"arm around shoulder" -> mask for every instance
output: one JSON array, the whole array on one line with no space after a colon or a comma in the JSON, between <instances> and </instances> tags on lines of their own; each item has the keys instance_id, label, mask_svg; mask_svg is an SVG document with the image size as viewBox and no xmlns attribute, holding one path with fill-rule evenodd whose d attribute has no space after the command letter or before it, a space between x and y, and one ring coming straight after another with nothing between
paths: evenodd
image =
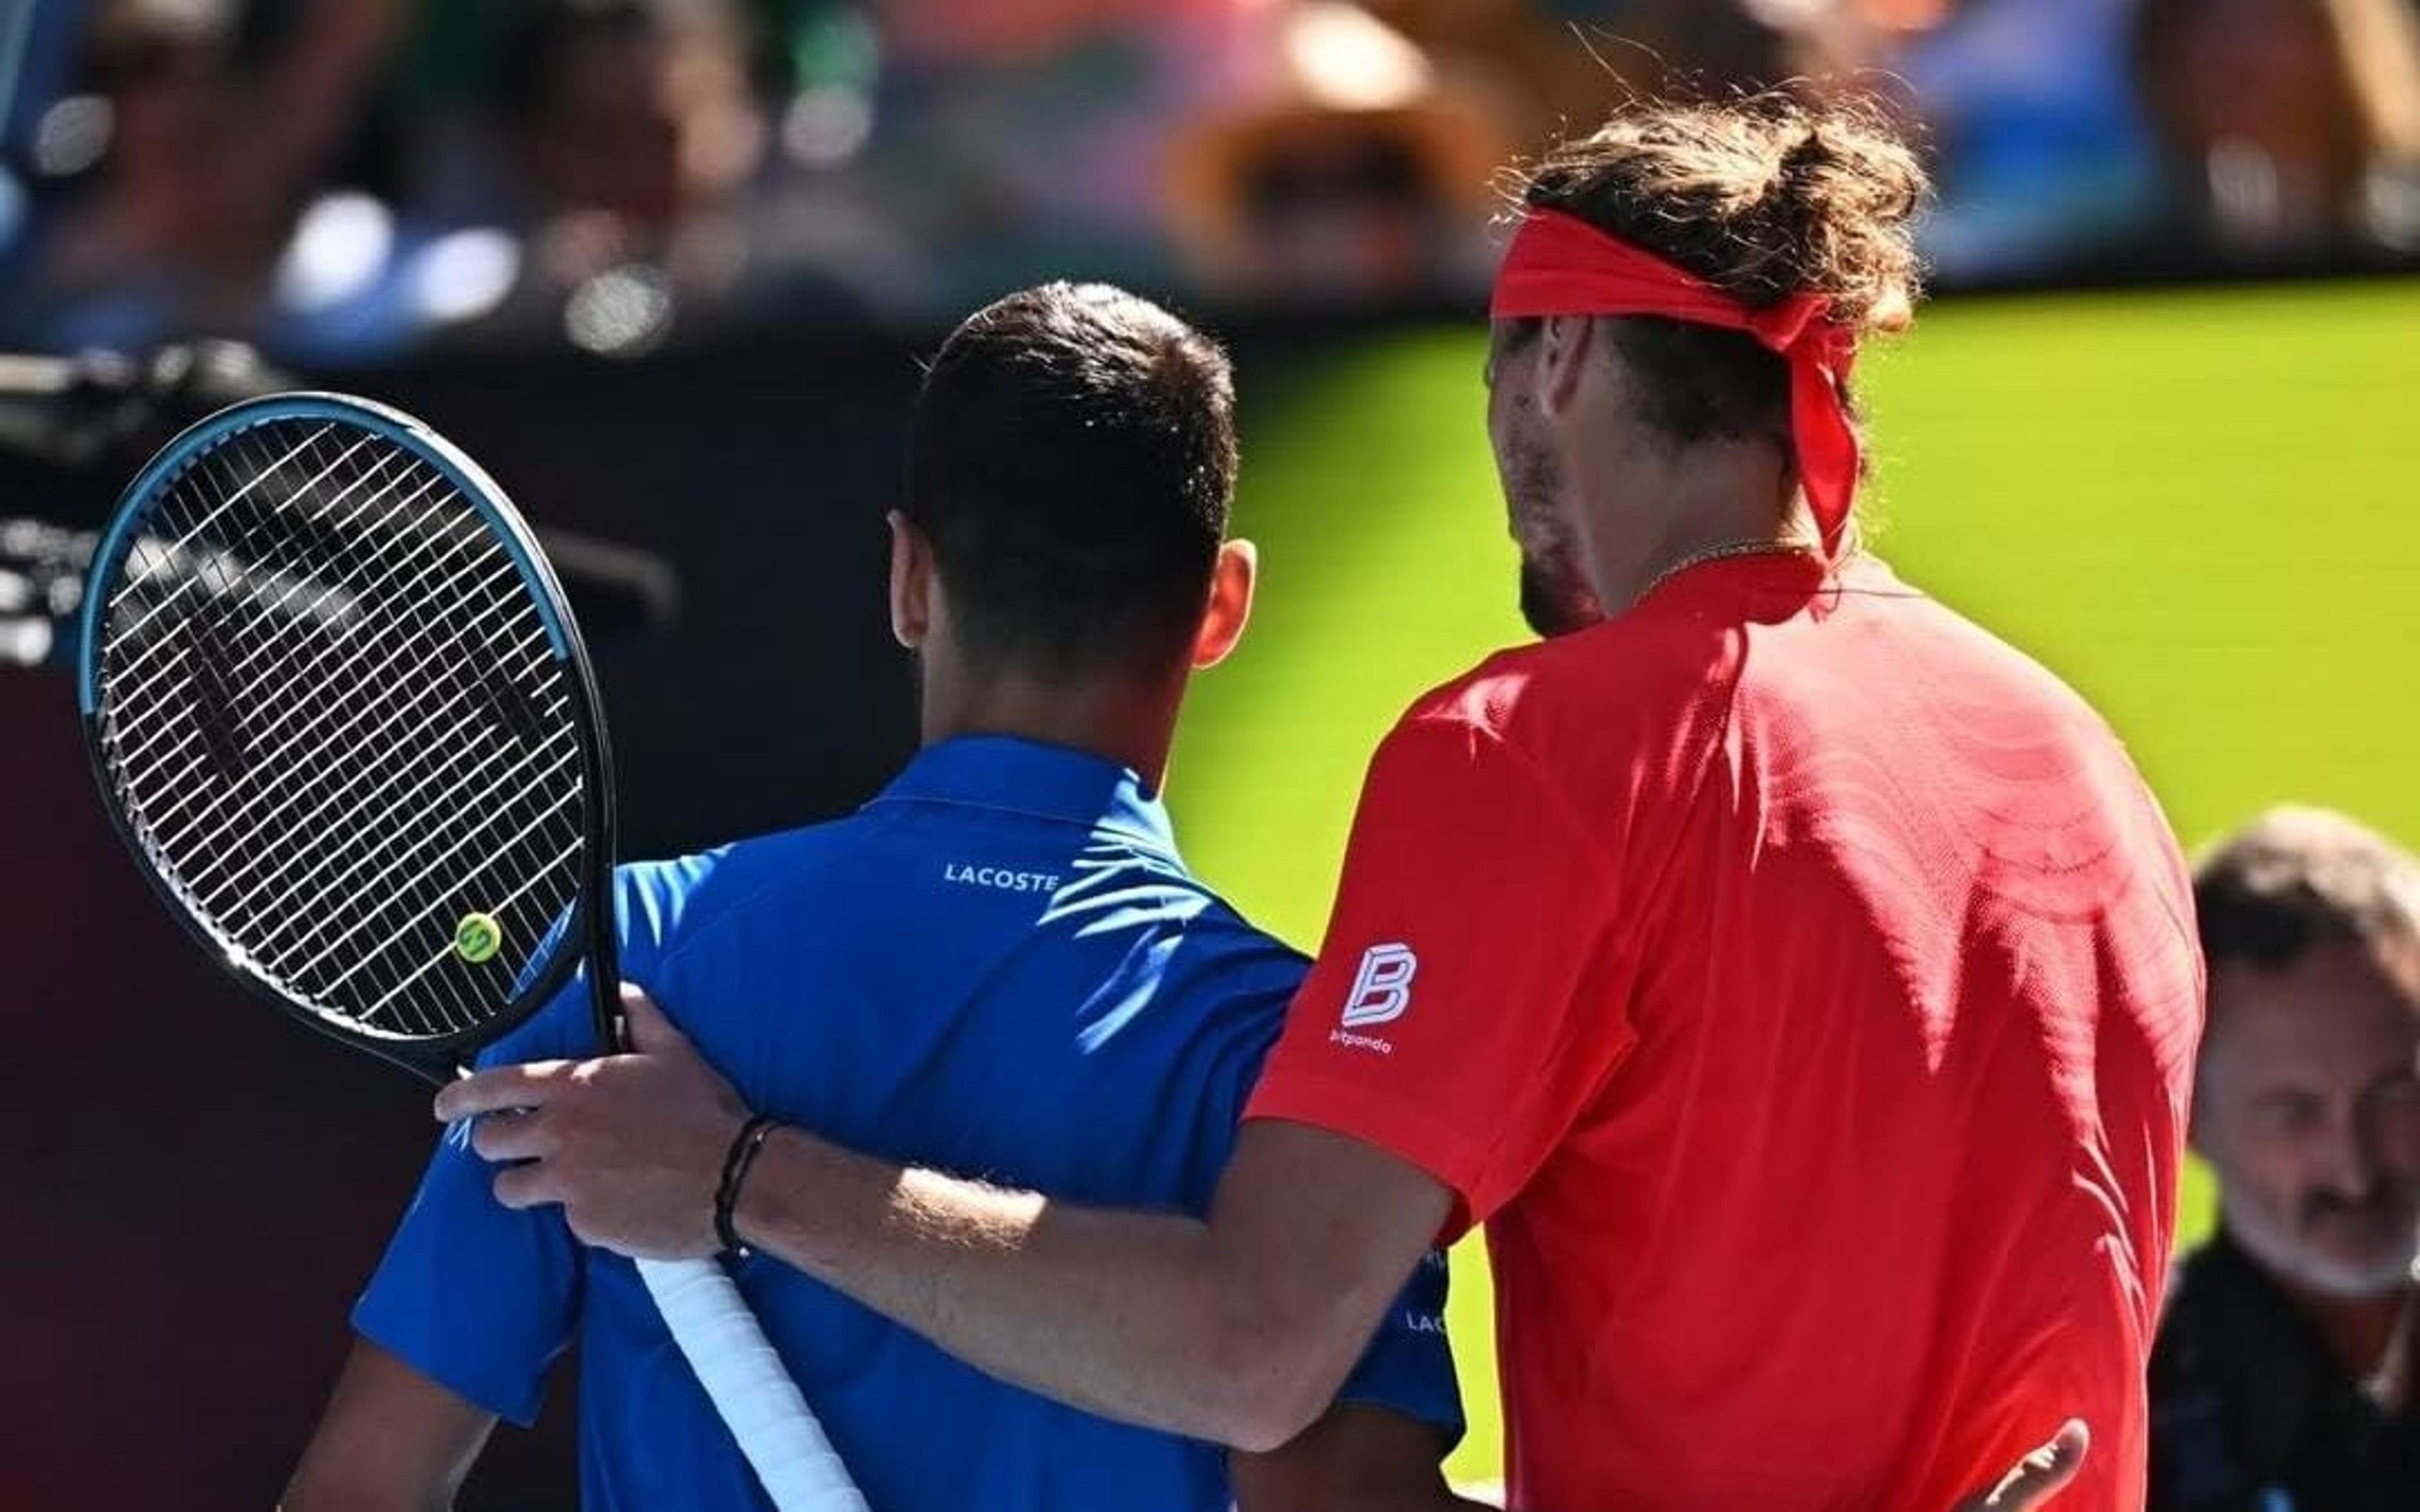
<instances>
[{"instance_id":1,"label":"arm around shoulder","mask_svg":"<svg viewBox=\"0 0 2420 1512\"><path fill-rule=\"evenodd\" d=\"M1206 1222L1178 1215L1086 1210L854 1155L791 1130L770 1140L740 1196L737 1227L757 1247L834 1287L997 1377L1105 1416L1261 1452L1282 1446L1320 1418L1448 1213L1451 1195L1426 1173L1367 1144L1295 1123L1257 1119L1246 1125Z\"/></svg>"}]
</instances>

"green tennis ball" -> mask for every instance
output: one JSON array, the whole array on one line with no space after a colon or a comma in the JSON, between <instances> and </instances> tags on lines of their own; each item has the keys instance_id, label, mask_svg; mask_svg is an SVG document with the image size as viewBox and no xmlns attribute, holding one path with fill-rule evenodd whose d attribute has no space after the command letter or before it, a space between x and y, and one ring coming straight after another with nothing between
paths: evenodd
<instances>
[{"instance_id":1,"label":"green tennis ball","mask_svg":"<svg viewBox=\"0 0 2420 1512\"><path fill-rule=\"evenodd\" d=\"M465 962L474 964L484 964L495 957L502 945L502 927L493 916L480 911L465 914L457 926L454 938L454 951Z\"/></svg>"}]
</instances>

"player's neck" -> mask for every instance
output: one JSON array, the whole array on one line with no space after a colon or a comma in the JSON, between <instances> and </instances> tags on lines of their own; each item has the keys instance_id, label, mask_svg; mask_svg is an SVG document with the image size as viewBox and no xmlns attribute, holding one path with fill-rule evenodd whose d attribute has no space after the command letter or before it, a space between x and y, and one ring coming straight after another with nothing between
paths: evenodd
<instances>
[{"instance_id":1,"label":"player's neck","mask_svg":"<svg viewBox=\"0 0 2420 1512\"><path fill-rule=\"evenodd\" d=\"M962 682L927 668L923 695L922 737L927 745L964 735L1005 735L1087 752L1133 769L1156 794L1163 783L1186 679L1181 674L1158 686L1132 679L1040 680L1009 673Z\"/></svg>"},{"instance_id":2,"label":"player's neck","mask_svg":"<svg viewBox=\"0 0 2420 1512\"><path fill-rule=\"evenodd\" d=\"M1610 612L1634 602L1650 584L1691 558L1726 548L1760 542L1816 542L1818 532L1797 490L1778 491L1774 468L1763 448L1736 444L1698 447L1652 479L1630 472L1595 495L1608 501L1592 533L1598 545L1590 566L1590 586ZM1626 505L1639 497L1655 500L1653 510L1643 518Z\"/></svg>"}]
</instances>

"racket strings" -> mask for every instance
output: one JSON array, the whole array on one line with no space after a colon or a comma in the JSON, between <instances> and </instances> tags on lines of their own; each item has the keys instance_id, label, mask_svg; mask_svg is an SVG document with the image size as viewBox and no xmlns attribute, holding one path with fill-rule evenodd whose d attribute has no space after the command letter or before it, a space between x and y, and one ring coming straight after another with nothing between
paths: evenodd
<instances>
[{"instance_id":1,"label":"racket strings","mask_svg":"<svg viewBox=\"0 0 2420 1512\"><path fill-rule=\"evenodd\" d=\"M120 692L131 701L157 693L159 685L180 676L183 669L172 665L154 670L138 682L132 677L132 668L163 645L175 652L182 649L177 636L159 634L118 671ZM325 615L340 622L350 609L349 598L338 586L325 585L294 610L296 619ZM190 575L179 577L170 597L180 595L197 581L210 584L214 592L222 595L236 589L214 553ZM299 563L282 560L281 564L292 577L292 584L273 597L256 596L256 605L264 616L286 612L295 589L312 582ZM226 671L240 683L239 695L251 698L259 692L262 680L254 664L260 658L257 646L251 646ZM135 561L173 562L178 547L157 545L147 538L135 548ZM288 557L281 543L273 548L281 560ZM147 612L136 625L147 625L155 616ZM331 599L344 598L332 613L328 608ZM173 568L161 567L152 576L164 575ZM139 753L140 744L130 748L129 754ZM197 471L197 478L207 482L208 473Z\"/></svg>"},{"instance_id":2,"label":"racket strings","mask_svg":"<svg viewBox=\"0 0 2420 1512\"><path fill-rule=\"evenodd\" d=\"M381 892L392 889L405 897L411 896L417 882L399 878L393 874L394 867L389 868L387 872L368 877L360 876L361 867L358 863L349 869L349 874L337 876L329 885L365 885ZM316 953L325 955L327 949L364 948L368 942L341 936L331 942L323 942L318 934L305 933L295 943L302 949L318 948ZM311 917L317 902L311 898L296 898L290 888L285 893L267 901L270 906L285 908L291 912L298 903L304 917ZM382 727L366 732L365 738L394 739L396 733L392 728L397 716L391 714L383 717ZM431 735L460 733L461 727L458 723L451 732L435 732L424 729L417 733L420 747L428 748ZM459 777L461 769L458 761L446 763L438 774ZM501 863L517 859L527 861L535 857L513 855L511 847L495 858ZM427 585L426 569L412 586L415 592L425 593ZM448 855L438 858L442 861L457 857L465 846L458 841ZM354 931L355 935L375 924L377 920L365 920ZM261 947L266 950L286 942L271 938ZM338 687L349 687L358 686L358 679L349 678ZM442 549L436 559L439 565L435 570L442 570L444 556ZM439 744L432 748L452 751L458 748ZM372 961L362 967L365 973L375 962L375 951L371 951ZM416 666L410 670L416 674L426 671L425 666ZM442 834L431 837L440 840L451 840L453 836ZM391 818L395 805L390 803L387 817ZM256 898L250 901L256 906L264 901ZM532 637L529 643L536 645L539 638ZM358 564L348 564L351 570L359 571ZM395 864L398 868L403 862L399 858Z\"/></svg>"},{"instance_id":3,"label":"racket strings","mask_svg":"<svg viewBox=\"0 0 2420 1512\"><path fill-rule=\"evenodd\" d=\"M305 706L295 703L271 720L263 734L284 737L268 754L277 760L319 762L334 753L332 733L299 717ZM421 676L442 663L442 653L432 648L423 648L419 656L408 665L399 665L393 653L374 665L366 665L359 654L330 666L308 668L312 674L333 682L337 675L355 685L365 680L365 674ZM397 706L369 729L353 732L358 741L413 736L426 740L429 733L425 720L419 731L397 729L410 710ZM240 824L250 815L240 810L220 817L223 825ZM544 648L543 634L533 634L523 640L523 648ZM165 811L158 817L164 823L177 816ZM309 744L314 734L319 735L317 744ZM190 759L180 773L194 764ZM265 795L252 800L257 806Z\"/></svg>"},{"instance_id":4,"label":"racket strings","mask_svg":"<svg viewBox=\"0 0 2420 1512\"><path fill-rule=\"evenodd\" d=\"M141 573L135 580L169 579L169 592L117 631L132 640L172 610L198 585L207 585L219 593L227 592L227 573L240 565L201 538L201 526L187 518L175 538L143 537L135 548L132 565ZM248 500L253 488L267 480L289 457L282 457L265 468L254 459L254 477L240 486L224 488L205 520L214 520ZM144 656L139 654L120 672L130 677ZM357 453L365 442L354 442L349 453ZM211 459L204 459L195 467L206 467ZM297 452L315 443L307 440Z\"/></svg>"},{"instance_id":5,"label":"racket strings","mask_svg":"<svg viewBox=\"0 0 2420 1512\"><path fill-rule=\"evenodd\" d=\"M206 560L212 564L212 570L204 573L204 579L215 595L224 595L239 588L241 584L228 581L224 575L226 557L224 553L213 553ZM200 496L212 505L205 518L214 523L231 513L228 501L234 495L223 489L216 500L212 500L208 489L204 487ZM256 481L264 481L274 476L276 463L264 464L257 456L250 458L255 467L264 470L256 473ZM287 560L284 541L273 541L271 550L262 553L263 561ZM180 548L191 545L196 532L189 527L182 530L174 544ZM163 517L173 522L181 522L190 517L181 516L172 509ZM207 465L198 471L199 479L206 484L209 480L210 472ZM260 855L274 855L278 848L273 843L261 849ZM251 800L256 809L269 794L265 794ZM260 648L256 644L245 654L256 657ZM175 776L190 774L191 762ZM179 838L172 834L163 837L172 842ZM259 521L247 521L256 532ZM310 705L306 702L296 706L304 709ZM247 815L240 814L234 817L240 820ZM289 708L288 718L295 712ZM234 449L240 455L240 447Z\"/></svg>"},{"instance_id":6,"label":"racket strings","mask_svg":"<svg viewBox=\"0 0 2420 1512\"><path fill-rule=\"evenodd\" d=\"M299 763L305 759L316 762L331 753L328 742L323 739L317 748L298 751L298 743L312 731L311 723L299 717L310 705L297 702L271 717L260 733L264 739L285 736L266 753L272 759ZM358 655L334 667L305 664L300 670L319 677L340 691L359 685L349 681L339 683L336 673L350 681L365 671L395 671L392 659L375 669L365 669ZM194 804L172 804L150 817L163 832ZM167 780L173 783L191 774L196 763L191 758L168 774ZM223 826L239 824L252 816L246 810L218 816ZM257 698L263 679L256 678L240 690L247 698ZM209 870L205 868L186 879L197 885ZM264 803L270 795L265 792L250 800L253 808ZM131 746L126 753L130 759L144 753ZM189 734L179 747L189 748L193 743ZM384 730L369 732L373 736L389 733ZM426 581L412 585L425 592ZM246 654L256 656L257 647Z\"/></svg>"},{"instance_id":7,"label":"racket strings","mask_svg":"<svg viewBox=\"0 0 2420 1512\"><path fill-rule=\"evenodd\" d=\"M104 758L119 779L132 827L163 875L231 950L287 995L372 1032L431 1038L472 1028L510 1003L549 931L580 892L585 775L571 688L537 604L507 548L444 471L383 436L345 423L278 421L235 435L200 457L163 491L106 606L100 710ZM486 960L457 949L456 927L475 915L491 921L499 948Z\"/></svg>"},{"instance_id":8,"label":"racket strings","mask_svg":"<svg viewBox=\"0 0 2420 1512\"><path fill-rule=\"evenodd\" d=\"M257 699L272 675L289 680L297 671L319 672L319 669L285 666L261 667L265 646L256 640L246 638L240 654L225 670L225 675L236 683L239 696L248 699ZM242 588L230 586L217 591L221 594L246 592ZM270 607L265 612L274 615L281 611ZM339 629L343 623L341 619L334 623ZM335 638L323 638L324 642Z\"/></svg>"},{"instance_id":9,"label":"racket strings","mask_svg":"<svg viewBox=\"0 0 2420 1512\"><path fill-rule=\"evenodd\" d=\"M263 623L323 619L340 628L354 609L349 595L337 584L325 585L298 607L289 609L292 594L300 586L313 582L303 563L282 562L293 581L276 595L250 594ZM264 677L256 666L263 649L255 643L229 668L230 674L243 681L242 692L247 696L256 695ZM417 487L398 494L397 502L388 505L373 527L385 530L400 506L427 497L442 480L433 474ZM199 575L204 580L212 581L221 594L236 591L239 585L228 580L219 556L211 556ZM415 529L445 501L430 502L405 529ZM271 536L271 548L282 560L289 556L288 544ZM148 690L141 687L129 687L130 694ZM318 670L286 668L287 676L299 670ZM208 473L196 474L206 482Z\"/></svg>"}]
</instances>

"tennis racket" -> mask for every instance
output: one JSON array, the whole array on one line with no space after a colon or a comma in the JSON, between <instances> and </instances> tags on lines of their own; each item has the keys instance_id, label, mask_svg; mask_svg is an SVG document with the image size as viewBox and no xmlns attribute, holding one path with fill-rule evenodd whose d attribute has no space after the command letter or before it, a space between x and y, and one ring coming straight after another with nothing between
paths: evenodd
<instances>
[{"instance_id":1,"label":"tennis racket","mask_svg":"<svg viewBox=\"0 0 2420 1512\"><path fill-rule=\"evenodd\" d=\"M178 917L248 986L304 1023L440 1084L559 992L585 956L599 1043L620 1049L608 743L590 665L553 572L500 488L466 456L407 415L349 396L281 393L224 409L173 440L131 485L95 553L84 602L79 688L88 748L114 825ZM637 1268L680 1348L780 1512L864 1512L864 1502L728 1275L716 1261L641 1262Z\"/></svg>"}]
</instances>

